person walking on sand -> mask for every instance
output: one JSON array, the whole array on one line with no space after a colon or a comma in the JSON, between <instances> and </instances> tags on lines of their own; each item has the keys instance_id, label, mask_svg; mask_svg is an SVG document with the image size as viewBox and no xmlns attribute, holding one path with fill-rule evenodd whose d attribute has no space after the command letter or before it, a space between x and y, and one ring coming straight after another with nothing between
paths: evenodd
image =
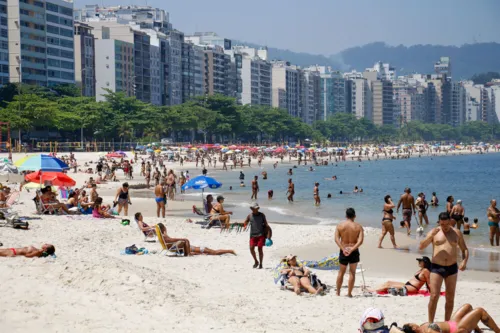
<instances>
[{"instance_id":1,"label":"person walking on sand","mask_svg":"<svg viewBox=\"0 0 500 333\"><path fill-rule=\"evenodd\" d=\"M288 181L288 185L287 196L288 202L294 202L293 197L295 193L294 188L294 184L291 178Z\"/></svg>"},{"instance_id":2,"label":"person walking on sand","mask_svg":"<svg viewBox=\"0 0 500 333\"><path fill-rule=\"evenodd\" d=\"M257 200L257 194L259 190L258 180L258 176L256 174L254 177L254 181L253 179L251 184L252 188L252 193L251 200Z\"/></svg>"},{"instance_id":3,"label":"person walking on sand","mask_svg":"<svg viewBox=\"0 0 500 333\"><path fill-rule=\"evenodd\" d=\"M337 291L337 296L340 296L340 291L343 283L343 279L348 265L350 273L348 285L348 297L352 297L352 291L354 287L356 270L358 262L360 261L360 256L359 247L363 244L364 236L364 232L363 227L355 221L356 216L354 208L348 208L346 211L346 220L337 226L335 232L335 241L340 250L339 257L340 269L338 274L336 283Z\"/></svg>"},{"instance_id":4,"label":"person walking on sand","mask_svg":"<svg viewBox=\"0 0 500 333\"><path fill-rule=\"evenodd\" d=\"M436 310L440 295L442 285L444 280L446 291L445 316L445 321L449 321L453 312L458 270L465 271L469 256L469 252L462 234L459 230L452 227L448 211L439 214L439 226L431 230L425 239L420 242L419 250L423 250L432 243L433 247L433 251L430 280L429 286L431 295L429 300L428 309L428 320L431 324L434 322ZM457 247L461 249L463 259L459 266L457 263Z\"/></svg>"},{"instance_id":5,"label":"person walking on sand","mask_svg":"<svg viewBox=\"0 0 500 333\"><path fill-rule=\"evenodd\" d=\"M267 239L271 240L272 236L272 231L268 224L267 220L265 215L259 211L260 207L259 207L258 203L253 203L250 207L252 213L248 215L243 223L246 227L250 223L250 251L253 258L254 262L253 268L263 269L263 248ZM258 249L259 255L259 261L257 258L255 251L255 247L259 248Z\"/></svg>"},{"instance_id":6,"label":"person walking on sand","mask_svg":"<svg viewBox=\"0 0 500 333\"><path fill-rule=\"evenodd\" d=\"M313 197L315 201L315 206L319 206L321 204L321 200L319 194L319 184L320 183L316 182L314 187L313 190Z\"/></svg>"},{"instance_id":7,"label":"person walking on sand","mask_svg":"<svg viewBox=\"0 0 500 333\"><path fill-rule=\"evenodd\" d=\"M160 211L161 213L163 218L165 218L165 210L166 198L165 187L166 183L164 179L161 183L155 186L155 199L157 207L157 216L159 219L160 215Z\"/></svg>"},{"instance_id":8,"label":"person walking on sand","mask_svg":"<svg viewBox=\"0 0 500 333\"><path fill-rule=\"evenodd\" d=\"M497 247L498 245L499 247L500 233L499 225L500 219L500 212L496 206L497 204L496 199L495 201L494 199L490 201L490 205L487 211L488 223L489 228L490 230L489 237L491 246L494 246L494 239Z\"/></svg>"},{"instance_id":9,"label":"person walking on sand","mask_svg":"<svg viewBox=\"0 0 500 333\"><path fill-rule=\"evenodd\" d=\"M402 213L403 217L404 225L407 229L407 234L410 235L411 233L411 226L412 210L414 215L416 214L416 210L414 197L411 194L411 189L409 188L405 188L404 192L405 192L400 198L400 199L397 206L397 213L399 213L400 206L402 205L403 207Z\"/></svg>"},{"instance_id":10,"label":"person walking on sand","mask_svg":"<svg viewBox=\"0 0 500 333\"><path fill-rule=\"evenodd\" d=\"M390 233L390 238L394 248L397 249L397 246L395 240L395 233L393 223L393 221L395 218L393 214L393 209L395 206L391 199L390 195L386 195L384 199L383 213L382 224L382 233L379 242L378 248L382 248L382 243L387 233Z\"/></svg>"}]
</instances>

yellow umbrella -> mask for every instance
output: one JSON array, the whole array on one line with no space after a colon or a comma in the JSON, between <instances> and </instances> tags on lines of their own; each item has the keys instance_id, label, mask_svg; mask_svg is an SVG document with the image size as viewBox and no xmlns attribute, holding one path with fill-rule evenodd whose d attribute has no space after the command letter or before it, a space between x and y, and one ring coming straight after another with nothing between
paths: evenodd
<instances>
[{"instance_id":1,"label":"yellow umbrella","mask_svg":"<svg viewBox=\"0 0 500 333\"><path fill-rule=\"evenodd\" d=\"M43 188L46 186L43 184L33 182L29 182L23 186L23 188L30 189L38 189ZM57 190L55 186L51 186L52 191L54 192L58 191Z\"/></svg>"},{"instance_id":2,"label":"yellow umbrella","mask_svg":"<svg viewBox=\"0 0 500 333\"><path fill-rule=\"evenodd\" d=\"M161 149L158 149L153 152L157 153L161 153Z\"/></svg>"},{"instance_id":3,"label":"yellow umbrella","mask_svg":"<svg viewBox=\"0 0 500 333\"><path fill-rule=\"evenodd\" d=\"M192 146L191 150L197 150L199 148L193 147Z\"/></svg>"},{"instance_id":4,"label":"yellow umbrella","mask_svg":"<svg viewBox=\"0 0 500 333\"><path fill-rule=\"evenodd\" d=\"M32 156L34 155L28 155L14 162L14 164L16 167L20 167L26 160Z\"/></svg>"}]
</instances>

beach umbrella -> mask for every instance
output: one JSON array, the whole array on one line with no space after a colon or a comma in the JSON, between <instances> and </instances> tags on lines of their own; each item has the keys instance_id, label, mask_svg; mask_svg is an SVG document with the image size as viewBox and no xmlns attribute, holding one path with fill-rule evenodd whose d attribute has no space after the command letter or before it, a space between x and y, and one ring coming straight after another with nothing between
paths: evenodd
<instances>
[{"instance_id":1,"label":"beach umbrella","mask_svg":"<svg viewBox=\"0 0 500 333\"><path fill-rule=\"evenodd\" d=\"M51 182L55 186L62 186L71 187L76 185L76 182L70 177L68 175L61 172L50 172L38 171L25 176L26 181L36 183L42 184L46 182Z\"/></svg>"},{"instance_id":2,"label":"beach umbrella","mask_svg":"<svg viewBox=\"0 0 500 333\"><path fill-rule=\"evenodd\" d=\"M3 160L5 161L0 162L0 181L5 182L21 182L24 180L24 176L19 173L19 171L16 166L11 163L7 160L7 161Z\"/></svg>"},{"instance_id":3,"label":"beach umbrella","mask_svg":"<svg viewBox=\"0 0 500 333\"><path fill-rule=\"evenodd\" d=\"M225 154L232 154L235 152L231 150L228 151L226 151Z\"/></svg>"},{"instance_id":4,"label":"beach umbrella","mask_svg":"<svg viewBox=\"0 0 500 333\"><path fill-rule=\"evenodd\" d=\"M201 175L191 179L182 186L182 190L193 189L197 190L200 189L202 190L202 200L203 202L203 197L204 189L207 188L214 189L218 188L222 186L222 183L219 182L215 179L211 177Z\"/></svg>"},{"instance_id":5,"label":"beach umbrella","mask_svg":"<svg viewBox=\"0 0 500 333\"><path fill-rule=\"evenodd\" d=\"M237 153L240 153L242 151L239 149L233 150Z\"/></svg>"},{"instance_id":6,"label":"beach umbrella","mask_svg":"<svg viewBox=\"0 0 500 333\"><path fill-rule=\"evenodd\" d=\"M148 153L150 153L154 152L154 150L150 148L146 149L147 154Z\"/></svg>"},{"instance_id":7,"label":"beach umbrella","mask_svg":"<svg viewBox=\"0 0 500 333\"><path fill-rule=\"evenodd\" d=\"M26 170L35 171L41 170L44 171L48 171L61 172L64 170L70 169L68 165L59 159L51 156L41 154L43 155L32 155L20 161L15 163L15 167L16 165L20 171L28 171Z\"/></svg>"}]
</instances>

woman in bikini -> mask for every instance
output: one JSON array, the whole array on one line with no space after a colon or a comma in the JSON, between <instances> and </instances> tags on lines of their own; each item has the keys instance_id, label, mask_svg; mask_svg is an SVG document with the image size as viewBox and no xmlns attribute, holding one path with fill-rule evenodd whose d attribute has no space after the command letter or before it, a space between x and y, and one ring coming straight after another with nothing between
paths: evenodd
<instances>
[{"instance_id":1,"label":"woman in bikini","mask_svg":"<svg viewBox=\"0 0 500 333\"><path fill-rule=\"evenodd\" d=\"M490 230L489 237L491 246L494 246L494 239L496 242L496 246L499 246L500 234L499 221L500 223L500 212L498 208L496 206L496 200L491 200L490 202L490 206L487 211L488 223L489 228Z\"/></svg>"},{"instance_id":2,"label":"woman in bikini","mask_svg":"<svg viewBox=\"0 0 500 333\"><path fill-rule=\"evenodd\" d=\"M122 184L122 185L117 191L115 197L114 202L117 202L118 206L118 216L121 212L122 208L123 208L125 217L126 216L128 216L128 207L131 203L130 198L129 188L129 184L126 182Z\"/></svg>"},{"instance_id":3,"label":"woman in bikini","mask_svg":"<svg viewBox=\"0 0 500 333\"><path fill-rule=\"evenodd\" d=\"M321 200L319 194L319 183L316 182L314 187L313 190L313 196L315 201L315 205L318 206L321 204Z\"/></svg>"},{"instance_id":4,"label":"woman in bikini","mask_svg":"<svg viewBox=\"0 0 500 333\"><path fill-rule=\"evenodd\" d=\"M392 281L388 281L376 289L374 290L377 292L386 292L390 289L406 289L407 293L417 293L425 284L428 290L429 290L428 284L430 280L430 272L431 262L428 257L425 256L417 259L420 269L410 280L405 283L398 282Z\"/></svg>"},{"instance_id":5,"label":"woman in bikini","mask_svg":"<svg viewBox=\"0 0 500 333\"><path fill-rule=\"evenodd\" d=\"M482 332L482 330L478 328L479 321L496 333L500 333L500 329L490 315L482 308L478 308L474 309L470 304L466 304L456 311L454 315L452 316L450 321L442 322L438 322L431 324L427 323L420 325L412 323L405 324L401 329L392 328L390 332L394 332L413 333L435 333L439 332L444 333L463 333L475 331L476 332Z\"/></svg>"},{"instance_id":6,"label":"woman in bikini","mask_svg":"<svg viewBox=\"0 0 500 333\"><path fill-rule=\"evenodd\" d=\"M419 225L423 227L423 221L424 219L427 226L429 223L427 213L426 213L429 206L428 202L425 199L425 194L421 192L420 192L417 199L416 200L415 205L417 208L419 212L418 219L419 217Z\"/></svg>"},{"instance_id":7,"label":"woman in bikini","mask_svg":"<svg viewBox=\"0 0 500 333\"><path fill-rule=\"evenodd\" d=\"M158 223L164 242L166 243L168 248L170 248L175 245L176 245L184 250L184 256L197 255L218 255L231 254L236 255L236 252L233 250L214 250L207 247L202 247L204 246L199 247L191 245L189 239L179 238L172 238L168 236L166 226L162 223Z\"/></svg>"},{"instance_id":8,"label":"woman in bikini","mask_svg":"<svg viewBox=\"0 0 500 333\"><path fill-rule=\"evenodd\" d=\"M222 195L217 197L217 202L212 208L210 212L211 216L211 221L215 220L219 220L221 223L225 225L225 229L230 227L230 217L233 213L229 211L225 211L222 205L225 199Z\"/></svg>"},{"instance_id":9,"label":"woman in bikini","mask_svg":"<svg viewBox=\"0 0 500 333\"><path fill-rule=\"evenodd\" d=\"M55 253L55 247L50 244L43 244L40 250L32 246L19 248L0 249L0 257L7 257L24 256L28 258L39 257L46 257Z\"/></svg>"},{"instance_id":10,"label":"woman in bikini","mask_svg":"<svg viewBox=\"0 0 500 333\"><path fill-rule=\"evenodd\" d=\"M309 293L314 294L321 293L324 287L320 286L316 288L311 285L310 276L311 272L305 267L299 266L296 260L296 256L290 255L284 259L288 267L284 268L281 272L281 274L286 274L287 281L293 286L294 292L299 296L302 288L306 289Z\"/></svg>"},{"instance_id":11,"label":"woman in bikini","mask_svg":"<svg viewBox=\"0 0 500 333\"><path fill-rule=\"evenodd\" d=\"M385 195L384 200L385 202L383 208L382 229L382 233L380 238L378 247L382 249L382 244L383 240L387 233L390 233L390 238L394 248L396 249L397 247L395 240L395 234L394 230L393 221L396 218L393 214L393 209L395 206L391 199L390 195Z\"/></svg>"}]
</instances>

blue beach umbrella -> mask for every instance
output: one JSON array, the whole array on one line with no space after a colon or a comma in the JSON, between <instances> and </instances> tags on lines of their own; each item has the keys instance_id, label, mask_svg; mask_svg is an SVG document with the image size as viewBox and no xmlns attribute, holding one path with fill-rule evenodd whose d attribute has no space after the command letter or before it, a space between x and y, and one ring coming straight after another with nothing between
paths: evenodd
<instances>
[{"instance_id":1,"label":"blue beach umbrella","mask_svg":"<svg viewBox=\"0 0 500 333\"><path fill-rule=\"evenodd\" d=\"M202 191L202 201L203 199L203 193L205 188L215 189L221 187L222 183L219 182L213 178L202 175L196 177L191 179L181 187L183 190L192 189L197 189L195 190L201 189Z\"/></svg>"},{"instance_id":2,"label":"blue beach umbrella","mask_svg":"<svg viewBox=\"0 0 500 333\"><path fill-rule=\"evenodd\" d=\"M25 159L17 166L19 171L36 171L40 170L42 171L61 172L65 170L69 169L69 166L61 160L57 158L47 155L32 155Z\"/></svg>"}]
</instances>

